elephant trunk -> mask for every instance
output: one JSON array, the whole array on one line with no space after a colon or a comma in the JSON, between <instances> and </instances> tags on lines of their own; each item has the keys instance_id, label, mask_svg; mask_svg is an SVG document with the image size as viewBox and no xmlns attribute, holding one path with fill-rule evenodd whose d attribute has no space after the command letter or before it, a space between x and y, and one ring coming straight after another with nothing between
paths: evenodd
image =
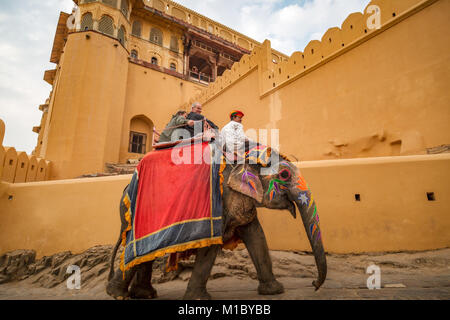
<instances>
[{"instance_id":1,"label":"elephant trunk","mask_svg":"<svg viewBox=\"0 0 450 320\"><path fill-rule=\"evenodd\" d=\"M309 239L310 243L315 259L316 264L318 271L318 276L317 280L313 281L313 285L316 289L316 291L321 287L324 282L326 278L327 272L327 265L325 251L323 245L321 234L319 219L315 202L313 201L311 197L306 197L306 193L304 197L300 197L295 201L298 208L300 212L305 229Z\"/></svg>"}]
</instances>

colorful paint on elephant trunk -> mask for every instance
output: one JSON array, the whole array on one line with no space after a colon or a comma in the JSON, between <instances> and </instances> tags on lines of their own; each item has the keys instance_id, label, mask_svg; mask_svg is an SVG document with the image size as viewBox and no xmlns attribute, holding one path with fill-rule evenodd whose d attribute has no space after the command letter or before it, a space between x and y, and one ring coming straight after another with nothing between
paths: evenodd
<instances>
[{"instance_id":1,"label":"colorful paint on elephant trunk","mask_svg":"<svg viewBox=\"0 0 450 320\"><path fill-rule=\"evenodd\" d=\"M285 190L287 189L286 184L288 183L279 179L272 179L269 183L269 187L267 193L266 191L266 195L269 195L269 200L272 201L276 194L276 193L280 193L281 190Z\"/></svg>"},{"instance_id":2,"label":"colorful paint on elephant trunk","mask_svg":"<svg viewBox=\"0 0 450 320\"><path fill-rule=\"evenodd\" d=\"M321 240L321 236L320 223L319 216L317 213L317 207L314 203L314 209L313 214L310 220L309 230L310 232L311 242L314 242L314 245L317 241Z\"/></svg>"},{"instance_id":3,"label":"colorful paint on elephant trunk","mask_svg":"<svg viewBox=\"0 0 450 320\"><path fill-rule=\"evenodd\" d=\"M309 190L309 186L308 185L303 177L304 176L299 175L298 178L296 188L297 188L302 191L307 191Z\"/></svg>"}]
</instances>

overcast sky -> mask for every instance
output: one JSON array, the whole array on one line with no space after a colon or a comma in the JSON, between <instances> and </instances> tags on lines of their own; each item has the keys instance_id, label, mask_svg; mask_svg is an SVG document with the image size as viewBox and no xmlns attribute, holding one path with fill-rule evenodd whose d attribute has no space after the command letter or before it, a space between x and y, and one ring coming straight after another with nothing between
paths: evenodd
<instances>
[{"instance_id":1,"label":"overcast sky","mask_svg":"<svg viewBox=\"0 0 450 320\"><path fill-rule=\"evenodd\" d=\"M42 114L37 107L48 98L51 88L43 79L44 71L56 67L49 60L57 23L60 11L70 13L73 7L73 0L0 0L0 73L0 118L6 123L6 131L3 145L14 146L17 150L31 153L37 143L37 134L32 131L33 126L39 126ZM331 27L340 26L349 14L357 11L362 12L370 1L366 0L180 0L176 2L261 42L269 38L274 49L290 55L295 51L303 51L309 41L315 39L320 40L323 34Z\"/></svg>"}]
</instances>

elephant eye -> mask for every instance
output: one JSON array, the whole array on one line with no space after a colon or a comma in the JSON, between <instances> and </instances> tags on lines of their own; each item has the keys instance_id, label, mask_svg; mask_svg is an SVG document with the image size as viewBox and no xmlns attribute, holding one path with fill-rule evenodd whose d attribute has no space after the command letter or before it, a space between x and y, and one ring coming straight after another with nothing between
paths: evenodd
<instances>
[{"instance_id":1,"label":"elephant eye","mask_svg":"<svg viewBox=\"0 0 450 320\"><path fill-rule=\"evenodd\" d=\"M290 171L286 169L282 170L279 174L280 178L284 181L286 181L290 179L291 175Z\"/></svg>"}]
</instances>

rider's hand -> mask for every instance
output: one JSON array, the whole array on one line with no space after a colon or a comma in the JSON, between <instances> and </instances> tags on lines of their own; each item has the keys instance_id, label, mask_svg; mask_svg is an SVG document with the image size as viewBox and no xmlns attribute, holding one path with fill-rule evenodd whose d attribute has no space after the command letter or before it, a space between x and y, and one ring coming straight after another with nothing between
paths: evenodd
<instances>
[{"instance_id":1,"label":"rider's hand","mask_svg":"<svg viewBox=\"0 0 450 320\"><path fill-rule=\"evenodd\" d=\"M187 122L188 126L192 126L190 127L194 126L194 121L192 120L190 120Z\"/></svg>"}]
</instances>

